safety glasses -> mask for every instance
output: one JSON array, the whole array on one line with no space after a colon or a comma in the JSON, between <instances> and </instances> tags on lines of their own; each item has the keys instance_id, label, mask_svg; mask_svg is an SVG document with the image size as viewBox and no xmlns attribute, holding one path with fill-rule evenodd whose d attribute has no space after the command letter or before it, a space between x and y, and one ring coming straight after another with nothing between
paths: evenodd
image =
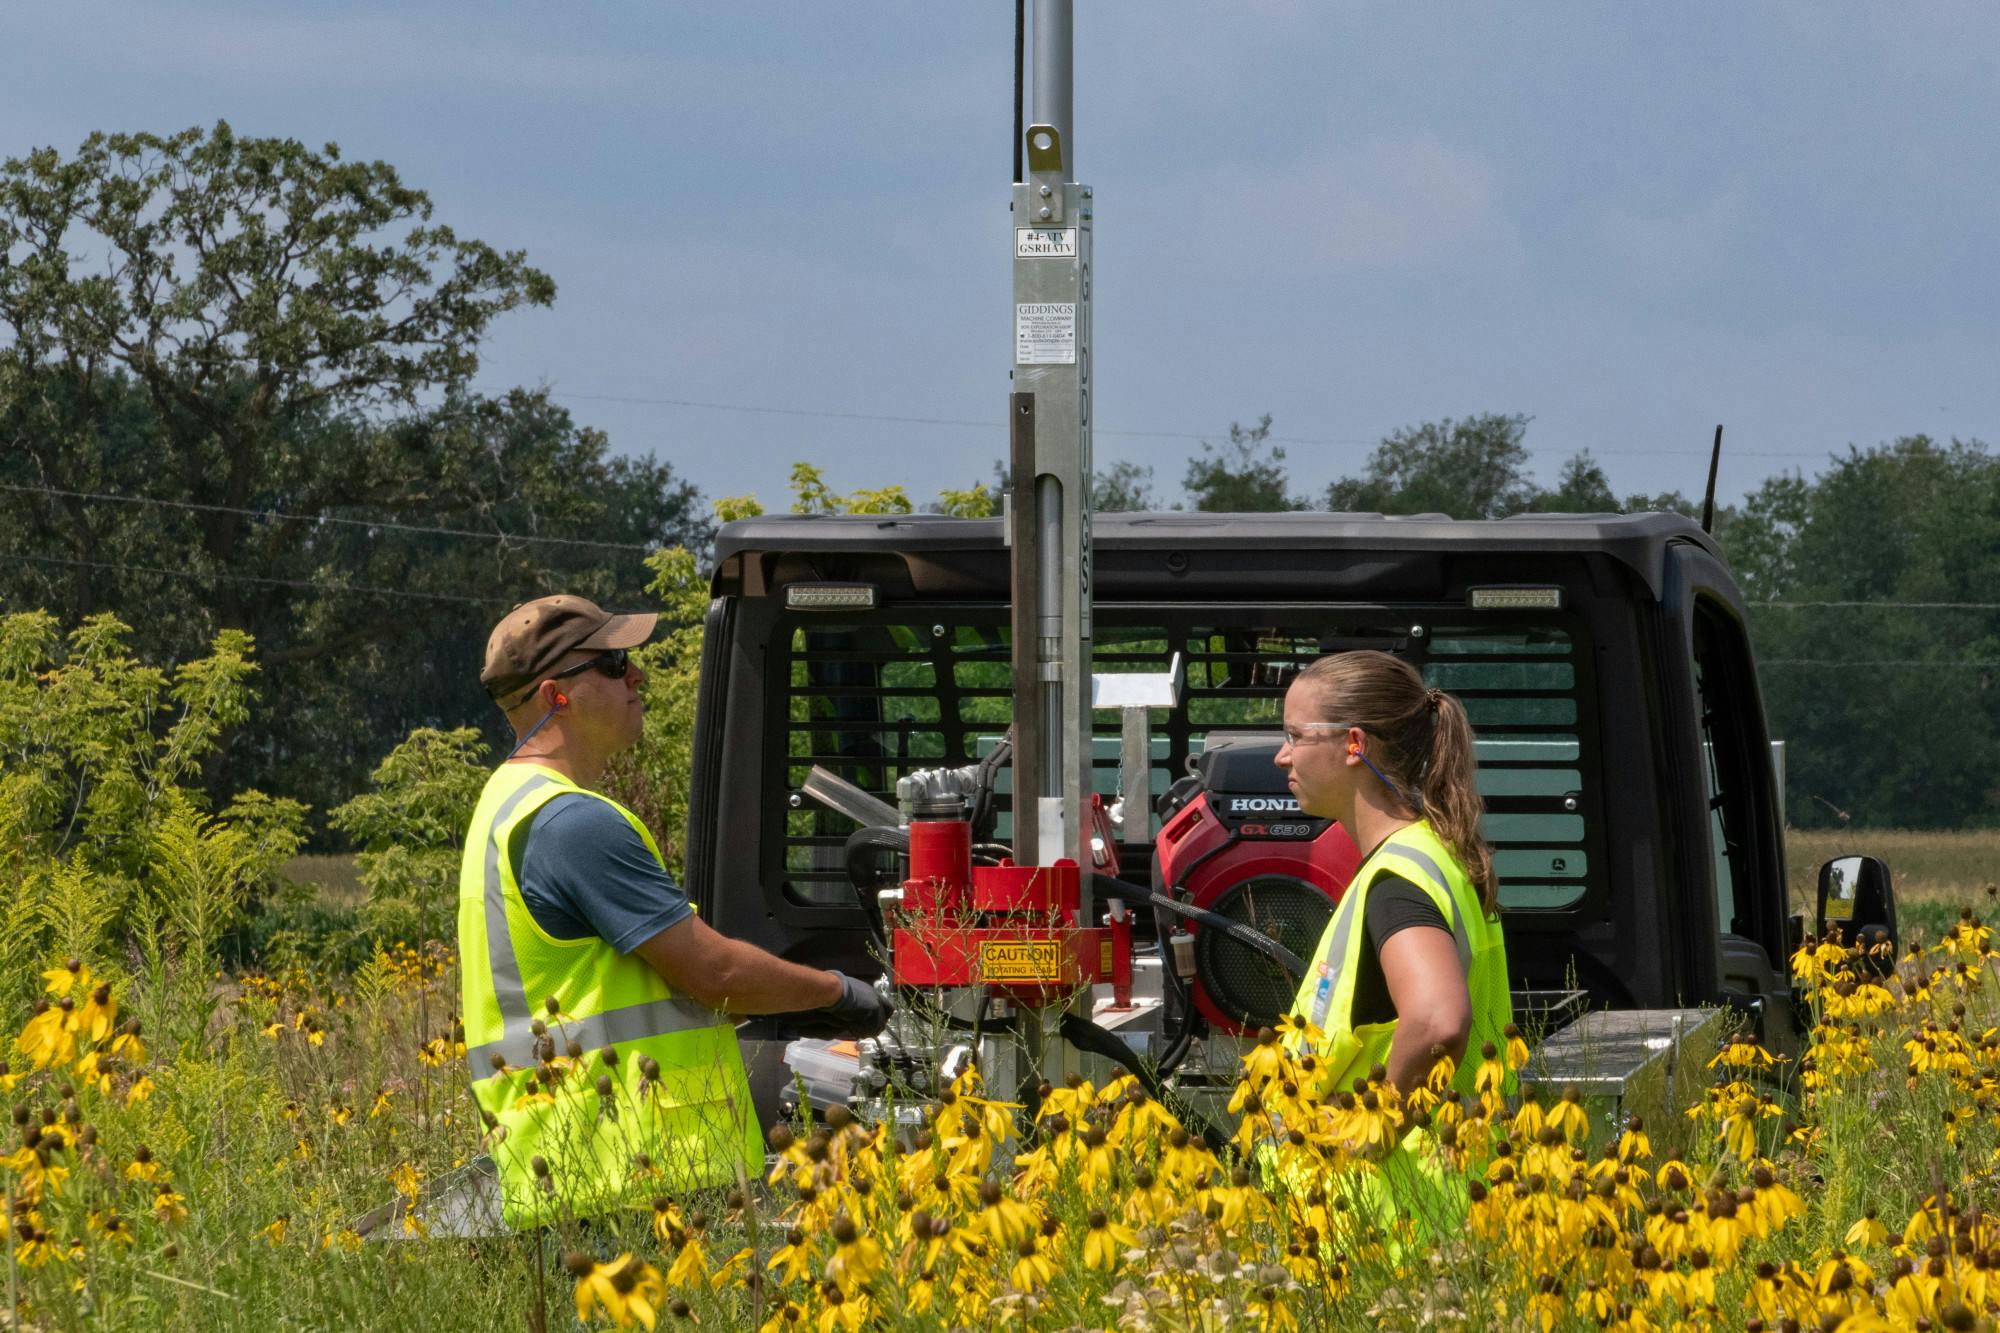
<instances>
[{"instance_id":1,"label":"safety glasses","mask_svg":"<svg viewBox=\"0 0 2000 1333\"><path fill-rule=\"evenodd\" d=\"M614 649L553 674L547 679L560 680L577 675L594 668L607 677L616 680L623 679L629 670L629 652L624 649Z\"/></svg>"}]
</instances>

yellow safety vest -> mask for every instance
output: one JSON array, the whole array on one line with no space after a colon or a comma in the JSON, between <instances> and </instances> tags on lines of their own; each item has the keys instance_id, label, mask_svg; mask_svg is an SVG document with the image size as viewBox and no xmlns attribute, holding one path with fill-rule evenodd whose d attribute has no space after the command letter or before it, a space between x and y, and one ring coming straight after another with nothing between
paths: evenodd
<instances>
[{"instance_id":1,"label":"yellow safety vest","mask_svg":"<svg viewBox=\"0 0 2000 1333\"><path fill-rule=\"evenodd\" d=\"M519 1228L598 1214L666 1192L735 1183L740 1168L761 1162L761 1140L733 1024L706 1006L677 995L645 960L620 954L601 938L557 940L536 924L520 893L514 835L541 806L558 795L583 793L617 808L659 860L658 845L632 812L544 767L504 764L488 779L468 831L462 858L458 919L464 1023L474 1097L490 1132L507 1224Z\"/></svg>"},{"instance_id":2,"label":"yellow safety vest","mask_svg":"<svg viewBox=\"0 0 2000 1333\"><path fill-rule=\"evenodd\" d=\"M1467 1097L1474 1095L1483 1042L1504 1050L1507 1025L1513 1021L1513 1002L1507 991L1507 953L1498 918L1488 916L1470 877L1426 821L1420 820L1392 833L1357 869L1321 939L1291 1007L1321 1030L1316 1087L1321 1096L1331 1097L1388 1060L1397 1022L1354 1024L1354 986L1360 970L1369 892L1379 874L1396 874L1425 890L1449 923L1472 1000L1472 1030L1451 1085ZM1367 1219L1380 1228L1392 1254L1403 1254L1404 1238L1423 1245L1460 1227L1466 1214L1465 1180L1448 1168L1427 1131L1413 1128L1372 1170L1347 1175L1341 1188L1352 1219Z\"/></svg>"},{"instance_id":3,"label":"yellow safety vest","mask_svg":"<svg viewBox=\"0 0 2000 1333\"><path fill-rule=\"evenodd\" d=\"M1318 1055L1327 1093L1348 1088L1378 1063L1386 1064L1397 1020L1355 1026L1352 1009L1364 940L1367 897L1376 877L1392 872L1425 890L1449 923L1471 998L1473 1026L1453 1084L1462 1094L1472 1095L1483 1042L1491 1041L1504 1050L1504 1028L1513 1021L1504 942L1498 917L1489 917L1469 876L1426 820L1419 820L1388 837L1356 872L1321 939L1292 1005L1294 1012L1306 1017L1325 1034Z\"/></svg>"}]
</instances>

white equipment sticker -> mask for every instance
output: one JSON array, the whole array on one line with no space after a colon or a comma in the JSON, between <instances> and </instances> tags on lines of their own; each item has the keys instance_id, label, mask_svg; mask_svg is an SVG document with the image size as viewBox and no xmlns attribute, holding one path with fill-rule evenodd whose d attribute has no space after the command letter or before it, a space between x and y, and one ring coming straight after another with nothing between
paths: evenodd
<instances>
[{"instance_id":1,"label":"white equipment sticker","mask_svg":"<svg viewBox=\"0 0 2000 1333\"><path fill-rule=\"evenodd\" d=\"M1073 257L1077 255L1078 234L1076 227L1062 228L1016 228L1016 258Z\"/></svg>"},{"instance_id":2,"label":"white equipment sticker","mask_svg":"<svg viewBox=\"0 0 2000 1333\"><path fill-rule=\"evenodd\" d=\"M1076 303L1016 303L1016 365L1064 365L1076 363Z\"/></svg>"}]
</instances>

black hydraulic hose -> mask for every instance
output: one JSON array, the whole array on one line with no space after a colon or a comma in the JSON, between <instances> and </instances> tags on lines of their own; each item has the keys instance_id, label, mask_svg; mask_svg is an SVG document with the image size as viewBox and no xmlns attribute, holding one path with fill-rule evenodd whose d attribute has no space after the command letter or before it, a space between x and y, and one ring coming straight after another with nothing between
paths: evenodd
<instances>
[{"instance_id":1,"label":"black hydraulic hose","mask_svg":"<svg viewBox=\"0 0 2000 1333\"><path fill-rule=\"evenodd\" d=\"M870 930L886 952L888 947L885 926L880 917L880 903L870 903L863 888L863 880L873 881L871 858L882 851L906 856L910 847L908 829L874 826L865 826L850 834L843 848L843 861L845 872Z\"/></svg>"},{"instance_id":2,"label":"black hydraulic hose","mask_svg":"<svg viewBox=\"0 0 2000 1333\"><path fill-rule=\"evenodd\" d=\"M1163 982L1173 993L1177 1008L1179 1021L1172 1038L1163 1048L1158 1060L1158 1071L1163 1078L1175 1071L1186 1057L1191 1047L1199 1017L1196 1010L1189 980L1180 976L1168 934L1161 924L1161 913L1155 911L1153 915L1160 956Z\"/></svg>"},{"instance_id":3,"label":"black hydraulic hose","mask_svg":"<svg viewBox=\"0 0 2000 1333\"><path fill-rule=\"evenodd\" d=\"M1074 1013L1064 1012L1058 1029L1062 1039L1077 1048L1106 1058L1130 1072L1153 1098L1172 1110L1175 1104L1167 1097L1158 1072L1149 1070L1126 1043L1099 1025ZM1191 1120L1205 1143L1213 1151L1221 1151L1230 1141L1219 1129L1183 1103L1184 1119Z\"/></svg>"},{"instance_id":4,"label":"black hydraulic hose","mask_svg":"<svg viewBox=\"0 0 2000 1333\"><path fill-rule=\"evenodd\" d=\"M1308 970L1305 962L1278 942L1240 922L1177 900L1166 894L1154 892L1147 888L1101 875L1093 875L1095 890L1108 896L1144 898L1157 908L1162 908L1218 931L1257 951L1287 970L1294 980L1302 979Z\"/></svg>"}]
</instances>

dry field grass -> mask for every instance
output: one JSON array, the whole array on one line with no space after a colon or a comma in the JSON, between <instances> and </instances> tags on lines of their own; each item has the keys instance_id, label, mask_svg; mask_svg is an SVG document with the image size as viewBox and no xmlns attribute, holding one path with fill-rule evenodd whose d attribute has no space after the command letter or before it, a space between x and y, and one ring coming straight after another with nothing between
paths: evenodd
<instances>
[{"instance_id":1,"label":"dry field grass","mask_svg":"<svg viewBox=\"0 0 2000 1333\"><path fill-rule=\"evenodd\" d=\"M1890 867L1898 902L1982 905L1987 887L2000 881L2000 828L1961 830L1866 829L1840 830L1789 830L1787 837L1788 880L1793 902L1812 904L1818 867L1823 861L1843 855L1868 854L1882 857Z\"/></svg>"},{"instance_id":2,"label":"dry field grass","mask_svg":"<svg viewBox=\"0 0 2000 1333\"><path fill-rule=\"evenodd\" d=\"M367 894L359 879L353 854L311 854L295 857L283 867L283 875L294 883L319 887L319 903L328 908L351 909L359 906Z\"/></svg>"}]
</instances>

